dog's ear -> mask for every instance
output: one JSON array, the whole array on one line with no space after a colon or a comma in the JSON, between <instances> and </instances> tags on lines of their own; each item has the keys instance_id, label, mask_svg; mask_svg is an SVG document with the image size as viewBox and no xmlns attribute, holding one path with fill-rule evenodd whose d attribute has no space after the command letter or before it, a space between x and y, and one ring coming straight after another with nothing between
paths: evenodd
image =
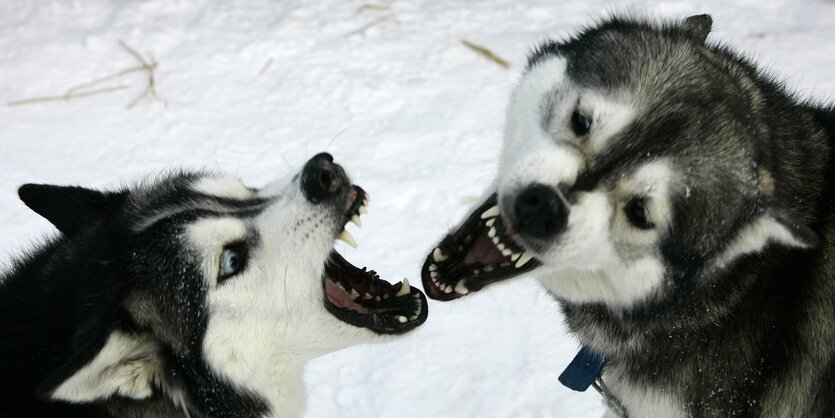
<instances>
[{"instance_id":1,"label":"dog's ear","mask_svg":"<svg viewBox=\"0 0 835 418\"><path fill-rule=\"evenodd\" d=\"M19 188L18 193L21 200L31 209L48 220L66 236L73 236L84 227L116 211L124 202L127 192L120 192L114 193L97 191L81 187L34 184L25 184Z\"/></svg>"},{"instance_id":2,"label":"dog's ear","mask_svg":"<svg viewBox=\"0 0 835 418\"><path fill-rule=\"evenodd\" d=\"M77 403L86 403L109 398L116 395L133 399L145 399L151 397L154 393L155 382L160 382L162 378L162 358L159 344L147 336L137 335L121 331L113 331L99 350L90 350L91 345L82 348L75 353L63 368L43 382L38 389L39 396L44 399ZM90 351L94 351L91 359L85 360L91 355Z\"/></svg>"},{"instance_id":3,"label":"dog's ear","mask_svg":"<svg viewBox=\"0 0 835 418\"><path fill-rule=\"evenodd\" d=\"M705 43L706 39L712 28L712 19L710 15L706 14L702 14L700 15L695 15L688 17L683 21L682 25L686 32L690 34L693 39L700 43Z\"/></svg>"},{"instance_id":4,"label":"dog's ear","mask_svg":"<svg viewBox=\"0 0 835 418\"><path fill-rule=\"evenodd\" d=\"M772 212L763 214L741 228L736 237L726 249L720 258L720 264L724 264L733 260L742 255L761 252L770 245L776 245L807 250L816 248L820 241L816 233L809 227L800 223L792 221L790 217Z\"/></svg>"}]
</instances>

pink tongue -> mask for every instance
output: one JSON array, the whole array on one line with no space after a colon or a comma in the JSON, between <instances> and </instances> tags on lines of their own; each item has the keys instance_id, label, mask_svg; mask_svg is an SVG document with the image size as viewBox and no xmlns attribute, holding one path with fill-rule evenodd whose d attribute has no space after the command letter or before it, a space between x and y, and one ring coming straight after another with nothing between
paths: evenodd
<instances>
[{"instance_id":1,"label":"pink tongue","mask_svg":"<svg viewBox=\"0 0 835 418\"><path fill-rule=\"evenodd\" d=\"M336 306L346 308L361 313L368 313L367 309L353 301L352 297L349 293L342 289L334 282L329 279L325 280L326 295L329 301Z\"/></svg>"},{"instance_id":2,"label":"pink tongue","mask_svg":"<svg viewBox=\"0 0 835 418\"><path fill-rule=\"evenodd\" d=\"M497 264L509 258L504 256L501 253L492 241L487 235L485 231L482 231L476 238L470 251L465 258L464 263L471 264L479 263L487 265L492 265Z\"/></svg>"}]
</instances>

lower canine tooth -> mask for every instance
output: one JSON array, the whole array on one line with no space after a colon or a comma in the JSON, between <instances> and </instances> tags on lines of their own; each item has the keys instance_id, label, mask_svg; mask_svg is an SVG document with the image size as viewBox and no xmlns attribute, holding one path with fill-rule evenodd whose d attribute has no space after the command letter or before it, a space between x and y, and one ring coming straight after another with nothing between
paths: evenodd
<instances>
[{"instance_id":1,"label":"lower canine tooth","mask_svg":"<svg viewBox=\"0 0 835 418\"><path fill-rule=\"evenodd\" d=\"M442 262L448 259L449 257L445 254L443 252L440 248L436 248L433 252L433 260L436 262Z\"/></svg>"},{"instance_id":2,"label":"lower canine tooth","mask_svg":"<svg viewBox=\"0 0 835 418\"><path fill-rule=\"evenodd\" d=\"M515 265L516 269L521 267L528 263L533 257L531 253L526 251L521 256L518 260Z\"/></svg>"},{"instance_id":3,"label":"lower canine tooth","mask_svg":"<svg viewBox=\"0 0 835 418\"><path fill-rule=\"evenodd\" d=\"M405 277L402 282L402 285L400 289L400 290L394 295L398 297L406 295L410 293L410 286L408 281Z\"/></svg>"},{"instance_id":4,"label":"lower canine tooth","mask_svg":"<svg viewBox=\"0 0 835 418\"><path fill-rule=\"evenodd\" d=\"M460 294L465 295L468 293L468 289L463 279L455 285L454 290L456 293Z\"/></svg>"},{"instance_id":5,"label":"lower canine tooth","mask_svg":"<svg viewBox=\"0 0 835 418\"><path fill-rule=\"evenodd\" d=\"M359 247L357 243L347 230L343 230L337 238L338 239L346 243L354 248L355 248Z\"/></svg>"}]
</instances>

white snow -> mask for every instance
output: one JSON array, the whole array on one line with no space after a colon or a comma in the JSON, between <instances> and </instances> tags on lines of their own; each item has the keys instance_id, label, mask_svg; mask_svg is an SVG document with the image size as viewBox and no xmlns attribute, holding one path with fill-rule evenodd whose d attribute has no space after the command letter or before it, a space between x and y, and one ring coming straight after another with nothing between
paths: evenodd
<instances>
[{"instance_id":1,"label":"white snow","mask_svg":"<svg viewBox=\"0 0 835 418\"><path fill-rule=\"evenodd\" d=\"M339 250L355 264L370 265L391 281L407 276L418 284L422 259L446 230L456 222L492 178L500 144L506 100L530 47L543 38L564 36L611 10L628 10L672 17L707 12L715 18L712 39L725 39L783 77L804 96L826 99L835 93L835 3L831 1L636 1L620 4L602 1L509 0L391 2L388 10L361 9L364 1L218 1L152 0L140 1L0 1L0 228L0 262L4 263L53 229L16 199L16 188L25 181L115 187L169 167L217 167L258 186L323 149L329 151L374 198L362 229L351 229L361 246L356 250L340 245ZM429 320L422 328L395 343L352 348L317 359L307 367L308 417L598 417L604 412L596 392L574 393L557 384L556 377L577 351L577 342L566 333L558 309L530 279L519 279L452 303L431 303ZM127 85L127 89L77 100L9 107L5 101L63 93L67 88L138 64L119 44L120 40L157 59L156 86L161 100L146 100L129 110L125 107L144 89L144 74L132 73L103 85ZM486 46L513 64L508 71L463 47L462 38ZM344 35L386 16L392 17L360 34Z\"/></svg>"}]
</instances>

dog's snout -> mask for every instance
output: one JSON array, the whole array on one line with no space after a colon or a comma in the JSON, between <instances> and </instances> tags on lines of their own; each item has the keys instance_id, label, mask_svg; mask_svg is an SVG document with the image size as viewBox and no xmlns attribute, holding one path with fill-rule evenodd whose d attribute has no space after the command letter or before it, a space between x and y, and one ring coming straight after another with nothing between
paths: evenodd
<instances>
[{"instance_id":1,"label":"dog's snout","mask_svg":"<svg viewBox=\"0 0 835 418\"><path fill-rule=\"evenodd\" d=\"M333 157L327 153L320 153L309 160L305 165L302 171L301 183L302 189L308 200L313 203L318 203L330 197L338 194L342 189L346 187L347 179L343 168L337 164L333 163Z\"/></svg>"},{"instance_id":2,"label":"dog's snout","mask_svg":"<svg viewBox=\"0 0 835 418\"><path fill-rule=\"evenodd\" d=\"M516 222L515 226L518 232L536 238L542 239L551 237L563 231L566 227L570 210L565 200L558 191L551 187L540 184L535 184L523 190L516 198L513 208Z\"/></svg>"}]
</instances>

